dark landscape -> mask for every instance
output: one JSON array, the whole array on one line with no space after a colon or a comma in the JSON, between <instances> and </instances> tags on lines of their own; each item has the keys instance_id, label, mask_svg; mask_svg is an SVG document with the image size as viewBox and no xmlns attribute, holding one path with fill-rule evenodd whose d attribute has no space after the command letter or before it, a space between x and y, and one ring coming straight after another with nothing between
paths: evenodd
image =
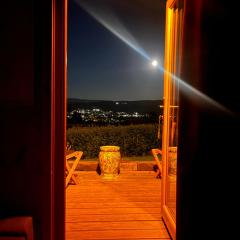
<instances>
[{"instance_id":1,"label":"dark landscape","mask_svg":"<svg viewBox=\"0 0 240 240\"><path fill-rule=\"evenodd\" d=\"M149 113L153 112L158 113L160 114L162 110L161 110L160 106L163 104L163 100L150 100L128 101L115 101L93 100L87 100L81 99L69 98L67 102L67 111L70 112L77 109L91 109L98 108L104 111L123 112L130 113L134 112L143 113Z\"/></svg>"}]
</instances>

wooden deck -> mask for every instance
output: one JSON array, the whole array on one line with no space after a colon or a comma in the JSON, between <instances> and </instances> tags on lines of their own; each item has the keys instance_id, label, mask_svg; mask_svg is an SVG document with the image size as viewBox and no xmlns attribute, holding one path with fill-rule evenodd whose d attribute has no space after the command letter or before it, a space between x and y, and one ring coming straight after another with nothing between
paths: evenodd
<instances>
[{"instance_id":1,"label":"wooden deck","mask_svg":"<svg viewBox=\"0 0 240 240\"><path fill-rule=\"evenodd\" d=\"M80 184L68 186L66 190L66 239L69 240L143 240L151 240L170 239L169 235L161 218L160 202L161 186L161 181L155 178L155 172L150 172L140 171L122 172L116 180L112 181L105 181L95 172L83 172L79 172L79 178Z\"/></svg>"}]
</instances>

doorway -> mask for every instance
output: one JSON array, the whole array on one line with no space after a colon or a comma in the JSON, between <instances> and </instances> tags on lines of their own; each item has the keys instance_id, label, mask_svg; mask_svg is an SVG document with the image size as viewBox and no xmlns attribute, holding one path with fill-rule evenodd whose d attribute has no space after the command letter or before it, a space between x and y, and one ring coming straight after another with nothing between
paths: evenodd
<instances>
[{"instance_id":1,"label":"doorway","mask_svg":"<svg viewBox=\"0 0 240 240\"><path fill-rule=\"evenodd\" d=\"M56 59L55 65L55 69L57 68L58 72L60 67L64 67L61 69L64 69L64 74L62 74L66 77L62 81L58 82L55 82L56 86L61 88L62 89L66 89L66 85L67 73L66 65L67 47L67 9L68 1L64 1L64 11L59 15L55 15L55 21L57 18L61 24L60 18L61 19L65 19L64 24L59 27L59 29L56 29L56 22L53 21L53 28L57 31L54 33L58 33L53 35L53 44L55 44L55 41L58 42L59 46L62 46L63 51L62 54L63 58L62 61L58 60L57 60L55 51L54 53L53 51L53 56L55 56L55 61ZM54 99L52 99L52 104L55 105L54 103L56 102L56 98L61 99L61 101L58 101L63 103L61 106L58 106L60 110L59 109L60 113L64 109L65 114L63 115L66 116L66 110L64 106L66 106L65 101L63 102L63 99L67 99L66 98L66 92L61 92L60 90L61 94L58 96L55 95ZM58 189L59 188L55 187L54 197L59 197L61 192L63 191L57 193L56 189ZM55 139L55 144L59 146L63 145L65 150L65 143L58 144L58 140ZM67 127L66 126L66 119L61 121L63 122L57 124L62 124L61 126ZM61 35L61 36L62 37L57 40L57 34ZM56 79L57 76L56 76L53 71L53 79ZM62 159L63 163L62 166L64 165L65 167L65 159ZM56 223L61 220L55 218L55 223ZM54 124L55 123L56 125L56 118L55 120L53 115ZM61 27L66 30L61 32ZM59 39L63 39L60 42ZM55 216L60 215L55 213L56 214ZM66 136L65 133L64 131L64 136ZM56 46L52 48L55 49ZM54 177L57 179L57 176ZM59 7L62 3L60 3ZM61 98L64 96L65 98ZM62 239L61 237L58 239ZM61 108L62 105L63 108Z\"/></svg>"},{"instance_id":2,"label":"doorway","mask_svg":"<svg viewBox=\"0 0 240 240\"><path fill-rule=\"evenodd\" d=\"M83 151L83 162L97 156L94 152L99 152L98 144L93 144L100 132L94 132L94 138L88 141L95 147L88 151L88 147L81 143L79 150L74 138L68 135L78 134L78 139L90 138L90 133L83 136L83 129L90 132L96 127L100 128L99 124L104 125L104 116L108 116L107 120L112 120L104 126L105 136L114 133L117 129L122 129L110 140L106 141L106 145L119 145L122 152L122 161L126 157L134 157L134 155L146 153L142 158L153 157L148 153L153 148L160 148L161 143L152 146L150 141L145 144L140 131L148 131L150 127L140 127L135 123L142 124L146 121L150 122L154 115L150 110L145 115L140 110L139 106L144 100L148 110L155 103L158 112L155 124L159 124L159 120L162 102L154 98L161 98L162 80L163 74L159 69L158 64L163 64L163 52L158 51L164 40L164 30L165 14L160 20L159 13L165 9L164 4L160 5L158 0L147 4L146 1L104 1L69 1L68 70L68 98L74 99L74 103L68 102L67 116L72 128L67 131L68 140L74 149ZM68 186L66 190L66 239L98 237L113 239L120 236L124 238L157 237L170 238L161 219L161 199L160 195L161 179L156 179L154 171L138 171L132 169L131 174L122 168L119 176L114 182L105 182L93 171L81 171L78 176L80 184ZM123 142L116 141L118 137L125 134ZM105 109L107 104L113 104L112 109ZM98 100L104 100L105 105L99 105ZM73 59L78 63L77 67L74 66ZM74 130L77 119L78 129ZM144 150L140 144L147 145ZM77 109L73 109L73 105L78 105ZM151 6L155 3L158 8ZM154 132L156 140L158 134ZM105 130L111 125L111 129ZM121 162L121 166L126 163ZM160 130L160 126L156 130Z\"/></svg>"}]
</instances>

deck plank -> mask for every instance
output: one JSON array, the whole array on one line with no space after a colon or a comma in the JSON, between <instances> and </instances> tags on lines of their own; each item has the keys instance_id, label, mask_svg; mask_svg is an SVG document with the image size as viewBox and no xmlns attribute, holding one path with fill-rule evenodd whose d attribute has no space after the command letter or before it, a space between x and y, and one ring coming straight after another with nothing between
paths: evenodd
<instances>
[{"instance_id":1,"label":"deck plank","mask_svg":"<svg viewBox=\"0 0 240 240\"><path fill-rule=\"evenodd\" d=\"M128 240L129 238L136 239L143 238L141 239L148 238L152 238L169 239L169 236L165 229L161 230L162 229L154 230L145 230L147 229L141 230L136 229L134 230L110 230L90 231L74 231L66 232L67 239L75 239L73 240L79 239L77 240L84 239L126 239Z\"/></svg>"},{"instance_id":2,"label":"deck plank","mask_svg":"<svg viewBox=\"0 0 240 240\"><path fill-rule=\"evenodd\" d=\"M144 208L149 207L149 202L124 202L126 201L118 202L79 202L78 200L74 200L66 203L66 209L76 208L74 209L80 208L84 209L84 208L88 209L93 208L104 208L102 207L109 208L130 208L139 207ZM151 202L151 207L155 208L159 208L161 207L161 203L159 202Z\"/></svg>"},{"instance_id":3,"label":"deck plank","mask_svg":"<svg viewBox=\"0 0 240 240\"><path fill-rule=\"evenodd\" d=\"M123 230L132 229L132 230L140 228L139 227L139 221L118 221L120 222L115 221L111 222L112 221L100 222L79 222L79 221L74 224L70 223L66 223L66 231L78 231L82 229L91 231L96 230L115 230L113 229ZM144 229L153 229L151 230L165 229L165 226L162 221L141 221L141 228Z\"/></svg>"},{"instance_id":4,"label":"deck plank","mask_svg":"<svg viewBox=\"0 0 240 240\"><path fill-rule=\"evenodd\" d=\"M107 208L103 207L105 208L84 209L80 208L68 209L67 214L72 216L81 214L90 215L94 214L97 215L103 215L101 214L109 215L114 214L112 215L121 214L143 214L150 213L161 214L161 209L159 208L136 208Z\"/></svg>"},{"instance_id":5,"label":"deck plank","mask_svg":"<svg viewBox=\"0 0 240 240\"><path fill-rule=\"evenodd\" d=\"M76 185L69 185L66 191L66 240L125 240L150 240L170 239L169 235L161 218L161 181L155 178L155 173L151 171L144 171L138 172L125 171L120 174L118 178L113 181L107 181L102 179L99 175L94 172L79 172L78 177L80 184Z\"/></svg>"}]
</instances>

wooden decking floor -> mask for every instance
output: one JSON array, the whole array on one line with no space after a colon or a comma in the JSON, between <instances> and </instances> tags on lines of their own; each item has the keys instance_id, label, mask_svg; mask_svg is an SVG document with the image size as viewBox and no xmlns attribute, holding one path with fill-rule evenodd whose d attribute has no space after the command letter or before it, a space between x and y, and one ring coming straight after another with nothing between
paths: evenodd
<instances>
[{"instance_id":1,"label":"wooden decking floor","mask_svg":"<svg viewBox=\"0 0 240 240\"><path fill-rule=\"evenodd\" d=\"M100 176L95 172L79 172L79 178L80 184L68 186L66 190L66 239L71 240L151 240L170 239L169 235L161 218L160 199L161 188L160 180L155 178L155 173L146 171L134 171L130 172L122 172L116 180L112 181L102 180Z\"/></svg>"}]
</instances>

